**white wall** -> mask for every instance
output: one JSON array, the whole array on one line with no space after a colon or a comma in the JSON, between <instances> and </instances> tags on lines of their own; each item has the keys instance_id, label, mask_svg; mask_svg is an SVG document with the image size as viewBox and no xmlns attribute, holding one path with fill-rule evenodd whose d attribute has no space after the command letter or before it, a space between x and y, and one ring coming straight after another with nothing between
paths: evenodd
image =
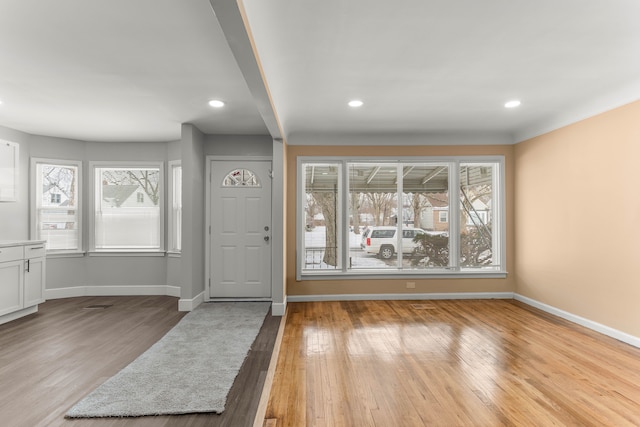
<instances>
[{"instance_id":1,"label":"white wall","mask_svg":"<svg viewBox=\"0 0 640 427\"><path fill-rule=\"evenodd\" d=\"M205 180L204 135L192 124L182 124L181 154L182 158L182 186L183 200L182 249L181 276L182 280L181 299L188 303L183 309L189 309L189 305L196 306L202 301L205 284L204 270L205 246L204 196Z\"/></svg>"},{"instance_id":2,"label":"white wall","mask_svg":"<svg viewBox=\"0 0 640 427\"><path fill-rule=\"evenodd\" d=\"M83 295L158 294L174 292L169 287L179 287L181 300L192 300L203 294L205 282L204 272L205 222L204 218L205 164L206 155L255 156L272 156L273 142L270 136L204 135L194 125L184 124L182 140L173 142L88 142L28 134L0 126L0 138L20 144L20 175L18 203L0 203L0 240L20 240L29 239L29 169L30 157L79 160L83 162L83 250L88 251L89 233L90 199L92 192L88 185L90 178L89 161L162 161L181 160L183 168L183 253L178 256L112 256L82 254L70 257L48 256L47 261L47 298ZM282 300L282 289L277 299ZM165 202L168 194L165 187ZM165 185L169 175L165 174Z\"/></svg>"},{"instance_id":3,"label":"white wall","mask_svg":"<svg viewBox=\"0 0 640 427\"><path fill-rule=\"evenodd\" d=\"M89 173L88 162L106 160L145 160L166 161L170 144L175 159L176 145L180 143L110 143L88 142L28 134L0 126L0 138L19 143L20 162L18 202L0 203L0 240L22 240L30 238L29 193L29 170L31 157L54 159L70 159L83 161L83 242L84 250L88 250L88 223L91 191L88 187ZM168 284L167 261L165 256L143 257L117 256L113 257L79 255L71 257L61 257L49 256L47 260L47 296L69 296L87 294L112 294L116 293L133 294L142 291L152 293L164 293L163 288ZM86 290L99 287L103 290Z\"/></svg>"},{"instance_id":4,"label":"white wall","mask_svg":"<svg viewBox=\"0 0 640 427\"><path fill-rule=\"evenodd\" d=\"M111 256L88 256L85 260L87 275L87 281L86 286L93 287L103 287L107 286L116 287L156 287L160 288L166 285L167 265L165 256L119 256L115 257ZM49 266L50 260L46 260Z\"/></svg>"},{"instance_id":5,"label":"white wall","mask_svg":"<svg viewBox=\"0 0 640 427\"><path fill-rule=\"evenodd\" d=\"M166 285L174 287L181 287L182 280L181 273L181 266L182 264L181 255L172 255L167 258L166 267L167 274L166 275ZM170 161L181 160L181 141L167 143L167 160ZM169 192L168 186L170 169L167 169L166 179L165 182L167 185L165 193L165 200L169 200L168 196ZM168 221L165 221L165 236L168 236ZM167 209L171 209L170 208L167 204Z\"/></svg>"},{"instance_id":6,"label":"white wall","mask_svg":"<svg viewBox=\"0 0 640 427\"><path fill-rule=\"evenodd\" d=\"M270 136L258 135L206 135L204 148L205 155L228 156L263 156L272 157L272 139Z\"/></svg>"},{"instance_id":7,"label":"white wall","mask_svg":"<svg viewBox=\"0 0 640 427\"><path fill-rule=\"evenodd\" d=\"M0 240L22 240L28 238L28 189L29 145L28 143L29 135L24 133L0 126L0 139L18 143L19 145L19 179L18 198L17 202L0 202Z\"/></svg>"}]
</instances>

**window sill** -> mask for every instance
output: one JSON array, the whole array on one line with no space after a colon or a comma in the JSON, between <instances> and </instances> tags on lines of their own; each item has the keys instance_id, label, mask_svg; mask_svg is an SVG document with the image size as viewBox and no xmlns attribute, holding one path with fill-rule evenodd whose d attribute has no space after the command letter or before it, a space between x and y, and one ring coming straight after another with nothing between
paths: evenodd
<instances>
[{"instance_id":1,"label":"window sill","mask_svg":"<svg viewBox=\"0 0 640 427\"><path fill-rule=\"evenodd\" d=\"M318 272L297 274L296 281L331 280L378 280L382 279L386 280L393 279L399 280L412 279L477 279L481 278L484 279L495 278L504 279L509 274L505 271L491 270L493 271L463 271L447 272L442 270L430 272L412 272L400 273L397 271L362 271L346 273L338 272L330 272L322 273Z\"/></svg>"},{"instance_id":2,"label":"window sill","mask_svg":"<svg viewBox=\"0 0 640 427\"><path fill-rule=\"evenodd\" d=\"M79 252L47 252L46 254L46 258L48 259L63 258L81 258L85 256L87 252L81 251Z\"/></svg>"},{"instance_id":3,"label":"window sill","mask_svg":"<svg viewBox=\"0 0 640 427\"><path fill-rule=\"evenodd\" d=\"M96 251L88 252L89 257L120 257L124 256L129 257L165 257L165 251L160 252L138 251L128 251L121 250L117 251Z\"/></svg>"}]
</instances>

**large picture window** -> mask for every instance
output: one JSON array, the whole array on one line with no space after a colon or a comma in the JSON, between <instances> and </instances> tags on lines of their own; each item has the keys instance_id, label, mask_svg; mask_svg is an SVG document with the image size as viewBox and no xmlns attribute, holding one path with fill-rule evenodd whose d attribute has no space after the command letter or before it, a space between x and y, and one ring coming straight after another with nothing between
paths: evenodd
<instances>
[{"instance_id":1,"label":"large picture window","mask_svg":"<svg viewBox=\"0 0 640 427\"><path fill-rule=\"evenodd\" d=\"M41 159L33 158L31 163L32 179L32 227L31 237L36 240L45 240L47 253L74 253L82 251L81 226L81 182L82 170L80 161L72 161Z\"/></svg>"},{"instance_id":2,"label":"large picture window","mask_svg":"<svg viewBox=\"0 0 640 427\"><path fill-rule=\"evenodd\" d=\"M366 159L318 158L306 157L298 160L298 277L357 275L440 275L504 273L503 244L503 157Z\"/></svg>"},{"instance_id":3,"label":"large picture window","mask_svg":"<svg viewBox=\"0 0 640 427\"><path fill-rule=\"evenodd\" d=\"M163 182L162 165L159 163L147 164L92 164L94 183L93 247L97 251L163 251L162 231L163 227L162 208Z\"/></svg>"}]
</instances>

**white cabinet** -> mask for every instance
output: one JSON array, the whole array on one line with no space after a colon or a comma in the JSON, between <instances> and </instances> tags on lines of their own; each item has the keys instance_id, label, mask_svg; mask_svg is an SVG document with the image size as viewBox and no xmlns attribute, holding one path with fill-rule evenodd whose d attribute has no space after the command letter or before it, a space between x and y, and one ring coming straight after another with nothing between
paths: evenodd
<instances>
[{"instance_id":1,"label":"white cabinet","mask_svg":"<svg viewBox=\"0 0 640 427\"><path fill-rule=\"evenodd\" d=\"M44 244L38 244L34 245L24 245L25 268L24 277L24 308L29 307L44 302L45 282L45 248Z\"/></svg>"},{"instance_id":2,"label":"white cabinet","mask_svg":"<svg viewBox=\"0 0 640 427\"><path fill-rule=\"evenodd\" d=\"M0 316L23 308L22 304L23 296L23 286L21 285L23 281L23 260L11 261L0 262Z\"/></svg>"},{"instance_id":3,"label":"white cabinet","mask_svg":"<svg viewBox=\"0 0 640 427\"><path fill-rule=\"evenodd\" d=\"M45 249L44 242L26 241L28 242L0 242L0 324L36 312L38 304L44 302L45 276Z\"/></svg>"}]
</instances>

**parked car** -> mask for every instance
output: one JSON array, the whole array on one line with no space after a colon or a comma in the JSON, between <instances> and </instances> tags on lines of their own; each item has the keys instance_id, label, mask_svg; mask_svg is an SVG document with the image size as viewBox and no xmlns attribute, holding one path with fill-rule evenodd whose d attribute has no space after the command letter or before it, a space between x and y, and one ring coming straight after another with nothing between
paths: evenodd
<instances>
[{"instance_id":1,"label":"parked car","mask_svg":"<svg viewBox=\"0 0 640 427\"><path fill-rule=\"evenodd\" d=\"M396 238L397 227L393 226L376 226L365 229L362 235L361 247L366 253L375 254L384 259L391 259L397 252L396 248L397 242L397 236ZM424 230L416 228L409 228L403 230L402 246L403 250L403 254L412 254L417 245L414 241L415 237L422 234L427 234Z\"/></svg>"}]
</instances>

